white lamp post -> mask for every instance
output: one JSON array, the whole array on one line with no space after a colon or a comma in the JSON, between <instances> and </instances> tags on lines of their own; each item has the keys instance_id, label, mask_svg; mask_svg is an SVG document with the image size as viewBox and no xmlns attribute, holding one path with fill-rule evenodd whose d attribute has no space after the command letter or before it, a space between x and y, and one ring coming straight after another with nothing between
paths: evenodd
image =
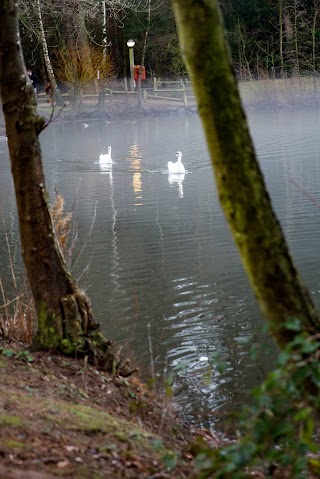
<instances>
[{"instance_id":1,"label":"white lamp post","mask_svg":"<svg viewBox=\"0 0 320 479\"><path fill-rule=\"evenodd\" d=\"M129 54L130 72L130 88L133 93L134 91L134 52L133 48L135 44L135 41L131 39L130 38L127 42L127 45L129 49Z\"/></svg>"}]
</instances>

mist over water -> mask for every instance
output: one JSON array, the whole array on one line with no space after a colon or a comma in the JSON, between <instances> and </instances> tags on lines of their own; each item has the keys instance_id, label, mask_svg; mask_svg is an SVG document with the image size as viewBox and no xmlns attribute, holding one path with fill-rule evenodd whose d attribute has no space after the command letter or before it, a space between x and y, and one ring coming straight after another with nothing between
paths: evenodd
<instances>
[{"instance_id":1,"label":"mist over water","mask_svg":"<svg viewBox=\"0 0 320 479\"><path fill-rule=\"evenodd\" d=\"M225 410L231 409L246 400L249 389L259 384L274 363L276 351L268 337L261 331L264 323L244 272L217 199L216 188L200 121L197 115L171 115L107 122L87 122L88 127L75 123L53 125L40 135L48 190L53 199L55 187L64 196L68 209L75 203L74 215L78 230L78 250L73 263L73 272L91 297L96 317L106 335L124 345L124 351L135 358L145 379L151 378L152 365L160 383L175 370L174 385L178 402L189 420L206 425L211 421L215 422ZM249 122L256 149L274 207L283 227L293 255L315 301L319 302L319 270L318 237L320 226L320 210L319 117L316 111L293 112L248 112ZM16 210L6 143L0 141L0 202L11 244L18 242ZM187 171L184 175L168 175L167 161L175 161L177 149L183 152L182 161ZM3 224L0 228L1 263L0 272L4 277L7 265ZM112 146L113 166L99 167L99 154L107 152L108 145ZM228 370L223 374L218 373L216 364L222 361ZM258 351L258 358L252 358L250 352L254 346ZM212 354L218 354L218 359L211 360ZM14 256L19 271L19 258Z\"/></svg>"}]
</instances>

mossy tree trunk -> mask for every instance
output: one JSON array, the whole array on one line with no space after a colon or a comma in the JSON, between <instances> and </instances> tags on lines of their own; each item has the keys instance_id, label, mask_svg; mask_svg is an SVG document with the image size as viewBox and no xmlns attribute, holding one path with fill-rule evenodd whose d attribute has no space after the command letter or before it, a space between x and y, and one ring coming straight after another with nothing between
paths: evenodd
<instances>
[{"instance_id":1,"label":"mossy tree trunk","mask_svg":"<svg viewBox=\"0 0 320 479\"><path fill-rule=\"evenodd\" d=\"M55 238L49 207L41 159L41 152L38 136L44 126L44 120L37 115L35 96L24 65L21 46L18 35L18 21L16 1L2 0L0 10L0 85L10 157L18 210L22 252L35 302L38 316L39 325L35 343L40 348L59 349L69 326L65 320L71 313L67 311L68 307L74 308L78 305L78 325L74 325L78 332L69 330L70 339L78 341L77 335L86 332L88 323L82 332L81 312L86 309L87 323L93 321L89 301L80 291L75 282L68 272ZM71 299L75 299L75 305L71 306Z\"/></svg>"},{"instance_id":2,"label":"mossy tree trunk","mask_svg":"<svg viewBox=\"0 0 320 479\"><path fill-rule=\"evenodd\" d=\"M278 344L283 346L292 339L292 334L283 325L292 317L299 319L303 328L311 333L320 331L320 321L308 292L302 282L290 255L281 227L274 213L256 157L232 68L219 8L217 0L171 0L178 28L181 50L187 65L195 92L215 174L220 199L250 281L260 305L271 326L271 330Z\"/></svg>"},{"instance_id":3,"label":"mossy tree trunk","mask_svg":"<svg viewBox=\"0 0 320 479\"><path fill-rule=\"evenodd\" d=\"M17 4L16 0L0 0L0 91L5 119L7 136L18 211L22 252L38 315L38 329L33 346L38 349L64 352L68 354L88 355L95 358L107 368L120 368L120 361L116 361L110 350L110 342L103 337L93 316L89 299L69 273L67 269L59 247L55 238L45 185L38 135L44 127L44 119L39 117L36 110L36 101L33 88L26 71L19 36Z\"/></svg>"}]
</instances>

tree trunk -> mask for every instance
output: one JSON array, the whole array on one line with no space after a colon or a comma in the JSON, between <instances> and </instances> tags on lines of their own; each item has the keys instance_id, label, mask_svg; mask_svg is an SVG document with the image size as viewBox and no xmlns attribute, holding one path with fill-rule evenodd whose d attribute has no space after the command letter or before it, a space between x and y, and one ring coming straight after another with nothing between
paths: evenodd
<instances>
[{"instance_id":1,"label":"tree trunk","mask_svg":"<svg viewBox=\"0 0 320 479\"><path fill-rule=\"evenodd\" d=\"M101 86L100 84L100 89L98 95L98 100L97 111L99 116L103 116L103 115L105 111L105 86L104 82Z\"/></svg>"},{"instance_id":2,"label":"tree trunk","mask_svg":"<svg viewBox=\"0 0 320 479\"><path fill-rule=\"evenodd\" d=\"M27 73L23 58L18 26L17 0L0 0L0 93L4 112L10 157L18 210L22 252L35 303L38 319L38 330L33 344L36 349L59 351L69 354L88 355L108 369L117 369L124 374L131 372L127 362L118 361L110 350L111 343L103 337L93 317L90 301L67 270L61 251L55 238L46 189L41 159L41 152L38 136L44 127L44 119L37 115L35 94Z\"/></svg>"},{"instance_id":3,"label":"tree trunk","mask_svg":"<svg viewBox=\"0 0 320 479\"><path fill-rule=\"evenodd\" d=\"M50 58L47 43L45 34L43 21L42 17L40 0L37 0L37 13L39 22L40 32L41 43L43 54L44 59L49 80L51 84L54 98L55 98L58 105L63 105L63 99L60 91L57 85Z\"/></svg>"},{"instance_id":4,"label":"tree trunk","mask_svg":"<svg viewBox=\"0 0 320 479\"><path fill-rule=\"evenodd\" d=\"M70 86L71 111L72 117L75 120L80 110L81 106L81 89L80 85L74 84Z\"/></svg>"},{"instance_id":5,"label":"tree trunk","mask_svg":"<svg viewBox=\"0 0 320 479\"><path fill-rule=\"evenodd\" d=\"M319 5L318 0L314 0L313 6L314 10L312 24L311 30L312 42L312 58L313 78L314 94L317 101L317 80L316 61L316 57L317 35L317 18L319 11Z\"/></svg>"},{"instance_id":6,"label":"tree trunk","mask_svg":"<svg viewBox=\"0 0 320 479\"><path fill-rule=\"evenodd\" d=\"M280 66L280 74L281 78L284 78L284 67L283 48L283 0L279 0L279 46Z\"/></svg>"},{"instance_id":7,"label":"tree trunk","mask_svg":"<svg viewBox=\"0 0 320 479\"><path fill-rule=\"evenodd\" d=\"M141 91L142 73L145 61L145 57L147 45L147 40L149 32L150 27L151 15L151 0L148 0L148 9L147 26L145 31L143 47L142 51L141 58L139 73L137 83L138 105L140 109L142 105Z\"/></svg>"},{"instance_id":8,"label":"tree trunk","mask_svg":"<svg viewBox=\"0 0 320 479\"><path fill-rule=\"evenodd\" d=\"M80 291L74 280L67 271L66 267L54 235L41 160L41 153L38 135L44 127L44 119L37 116L35 99L32 86L28 78L22 56L21 45L16 46L17 12L14 1L3 1L0 17L1 95L6 124L12 171L17 202L23 259L25 263L38 314L39 325L35 343L40 347L56 349L60 347L66 325L66 316L72 314L67 310L73 299L78 306L78 321L82 311L86 310L86 315L77 326L79 334L86 331L93 322L89 300ZM11 36L4 36L7 29Z\"/></svg>"},{"instance_id":9,"label":"tree trunk","mask_svg":"<svg viewBox=\"0 0 320 479\"><path fill-rule=\"evenodd\" d=\"M286 42L286 52L287 62L289 62L291 69L291 76L294 77L299 75L299 66L297 57L296 30L296 19L297 21L296 12L296 4L294 4L294 27L293 27L290 13L288 7L283 9L283 20Z\"/></svg>"},{"instance_id":10,"label":"tree trunk","mask_svg":"<svg viewBox=\"0 0 320 479\"><path fill-rule=\"evenodd\" d=\"M299 77L300 75L300 68L299 55L298 34L298 28L297 23L298 19L297 2L296 0L294 2L294 45L295 55L293 73L293 77ZM300 89L301 87L301 80L300 82Z\"/></svg>"},{"instance_id":11,"label":"tree trunk","mask_svg":"<svg viewBox=\"0 0 320 479\"><path fill-rule=\"evenodd\" d=\"M270 325L271 330L278 344L283 346L292 339L293 333L288 331L283 324L291 318L298 318L305 330L312 332L320 332L320 321L310 297L302 282L290 256L281 227L274 213L256 157L245 116L242 108L225 38L217 0L172 0L173 7L178 27L181 49L188 67L195 92L216 178L220 200L257 299Z\"/></svg>"}]
</instances>

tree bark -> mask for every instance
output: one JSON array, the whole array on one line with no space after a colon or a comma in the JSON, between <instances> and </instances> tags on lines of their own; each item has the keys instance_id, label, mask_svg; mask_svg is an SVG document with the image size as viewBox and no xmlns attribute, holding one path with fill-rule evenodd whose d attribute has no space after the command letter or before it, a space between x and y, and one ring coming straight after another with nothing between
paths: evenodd
<instances>
[{"instance_id":1,"label":"tree bark","mask_svg":"<svg viewBox=\"0 0 320 479\"><path fill-rule=\"evenodd\" d=\"M280 74L281 78L284 78L284 67L283 48L283 0L279 0L279 46L280 66Z\"/></svg>"},{"instance_id":2,"label":"tree bark","mask_svg":"<svg viewBox=\"0 0 320 479\"><path fill-rule=\"evenodd\" d=\"M278 344L283 347L294 335L285 328L285 322L291 318L298 318L303 328L311 332L320 332L320 321L308 292L303 284L291 258L281 227L273 211L271 204L257 160L240 99L224 34L220 12L217 0L172 0L173 7L178 28L181 50L187 64L195 92L215 174L220 199L253 289Z\"/></svg>"},{"instance_id":3,"label":"tree bark","mask_svg":"<svg viewBox=\"0 0 320 479\"><path fill-rule=\"evenodd\" d=\"M151 0L148 0L148 7L147 24L144 36L143 46L140 65L139 74L137 82L138 105L140 109L142 105L141 91L142 77L142 73L145 62L145 57L147 45L147 41L150 27L151 17Z\"/></svg>"},{"instance_id":4,"label":"tree bark","mask_svg":"<svg viewBox=\"0 0 320 479\"><path fill-rule=\"evenodd\" d=\"M21 44L17 39L18 23L17 9L14 0L1 0L0 5L0 68L1 76L0 86L7 133L11 164L18 210L22 252L35 302L38 315L39 325L35 343L40 347L57 349L64 335L65 318L70 298L79 294L79 313L84 307L87 311L86 323L92 321L90 303L81 293L75 282L68 272L54 235L42 165L40 145L38 135L44 127L44 119L38 116L36 110L36 102L31 82L29 81L22 55Z\"/></svg>"},{"instance_id":5,"label":"tree bark","mask_svg":"<svg viewBox=\"0 0 320 479\"><path fill-rule=\"evenodd\" d=\"M39 23L41 43L42 49L48 77L52 87L53 93L58 105L63 105L63 99L60 91L57 85L50 58L47 43L45 34L43 21L42 17L40 0L37 0L37 14Z\"/></svg>"},{"instance_id":6,"label":"tree bark","mask_svg":"<svg viewBox=\"0 0 320 479\"><path fill-rule=\"evenodd\" d=\"M18 210L22 253L34 299L38 318L38 329L33 346L37 349L58 351L74 355L87 355L108 369L117 369L124 374L131 372L128 363L117 359L110 348L111 342L105 339L93 317L90 300L80 288L68 271L58 244L55 238L42 166L40 145L38 136L44 127L45 120L39 117L36 111L36 98L24 64L18 26L17 0L0 0L0 92L5 119L11 165Z\"/></svg>"}]
</instances>

